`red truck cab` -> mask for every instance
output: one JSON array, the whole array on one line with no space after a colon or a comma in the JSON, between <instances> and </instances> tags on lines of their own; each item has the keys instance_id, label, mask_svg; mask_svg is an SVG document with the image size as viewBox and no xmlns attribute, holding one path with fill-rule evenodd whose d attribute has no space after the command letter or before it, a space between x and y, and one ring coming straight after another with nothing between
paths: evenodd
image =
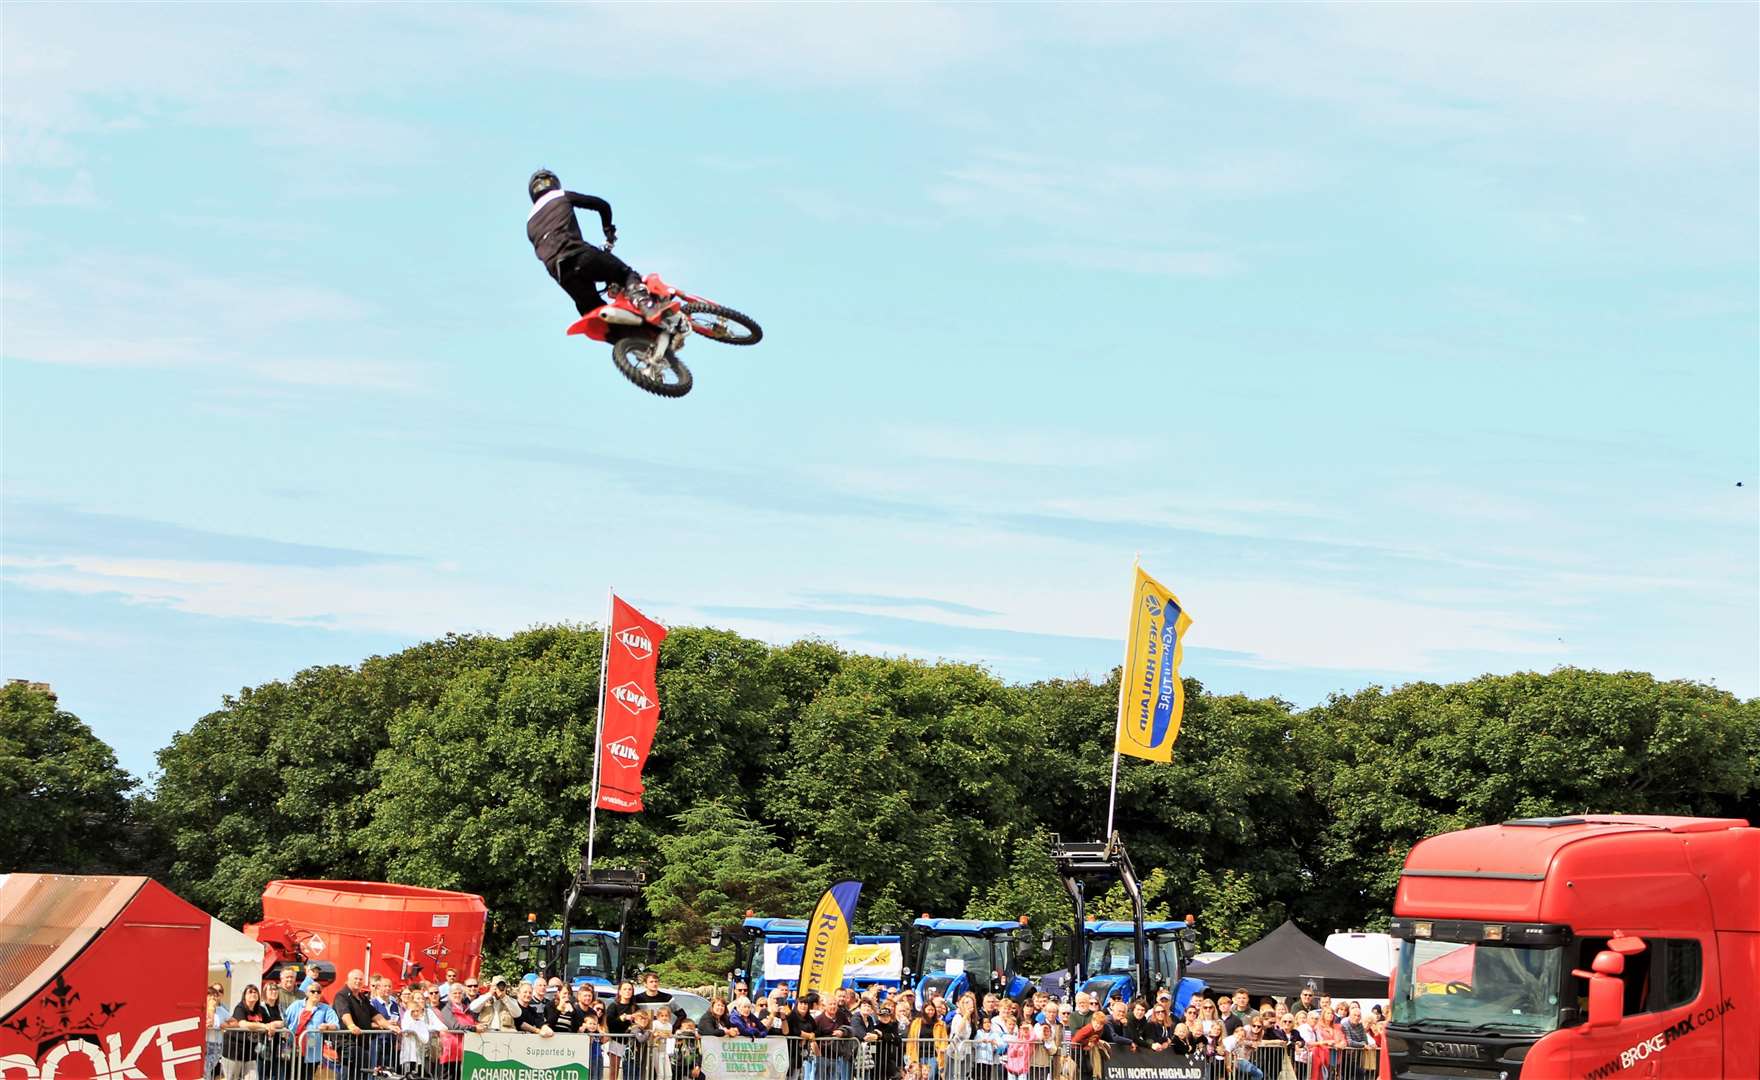
<instances>
[{"instance_id":1,"label":"red truck cab","mask_svg":"<svg viewBox=\"0 0 1760 1080\"><path fill-rule=\"evenodd\" d=\"M1390 989L1391 1013L1381 1071L1384 1080L1514 1080L1760 1077L1760 831L1737 819L1588 815L1518 820L1431 837L1412 848L1401 874L1390 931L1400 944Z\"/></svg>"}]
</instances>

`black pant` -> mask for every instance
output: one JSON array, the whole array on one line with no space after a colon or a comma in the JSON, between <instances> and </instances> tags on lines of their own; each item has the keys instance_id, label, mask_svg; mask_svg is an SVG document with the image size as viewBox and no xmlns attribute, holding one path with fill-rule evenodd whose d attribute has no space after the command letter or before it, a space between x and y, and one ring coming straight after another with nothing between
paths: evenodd
<instances>
[{"instance_id":1,"label":"black pant","mask_svg":"<svg viewBox=\"0 0 1760 1080\"><path fill-rule=\"evenodd\" d=\"M598 282L604 282L621 287L634 275L633 270L619 258L599 248L584 245L565 252L557 257L553 272L558 282L574 301L580 314L584 315L604 304L604 300L599 291Z\"/></svg>"}]
</instances>

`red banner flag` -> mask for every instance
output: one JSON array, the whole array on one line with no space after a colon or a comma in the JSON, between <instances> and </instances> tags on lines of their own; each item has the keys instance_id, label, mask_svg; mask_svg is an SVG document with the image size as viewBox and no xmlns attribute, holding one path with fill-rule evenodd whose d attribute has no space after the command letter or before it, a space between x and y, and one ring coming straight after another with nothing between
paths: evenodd
<instances>
[{"instance_id":1,"label":"red banner flag","mask_svg":"<svg viewBox=\"0 0 1760 1080\"><path fill-rule=\"evenodd\" d=\"M641 774L653 740L659 717L656 671L658 649L667 631L619 598L612 597L611 638L607 644L599 729L600 779L597 807L624 812L641 812L643 788Z\"/></svg>"}]
</instances>

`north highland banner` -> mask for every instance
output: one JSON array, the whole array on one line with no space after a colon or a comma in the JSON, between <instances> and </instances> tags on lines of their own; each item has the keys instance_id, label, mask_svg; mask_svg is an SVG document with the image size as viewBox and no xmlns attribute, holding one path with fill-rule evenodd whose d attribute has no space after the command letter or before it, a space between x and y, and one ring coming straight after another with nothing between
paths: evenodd
<instances>
[{"instance_id":1,"label":"north highland banner","mask_svg":"<svg viewBox=\"0 0 1760 1080\"><path fill-rule=\"evenodd\" d=\"M853 918L862 885L859 881L845 880L833 884L820 899L807 925L799 990L801 997L814 990L827 1000L842 984L844 963L849 945Z\"/></svg>"},{"instance_id":2,"label":"north highland banner","mask_svg":"<svg viewBox=\"0 0 1760 1080\"><path fill-rule=\"evenodd\" d=\"M1183 635L1191 621L1172 592L1138 567L1132 596L1116 743L1118 753L1169 763L1183 714L1184 694L1179 672Z\"/></svg>"},{"instance_id":3,"label":"north highland banner","mask_svg":"<svg viewBox=\"0 0 1760 1080\"><path fill-rule=\"evenodd\" d=\"M1202 1060L1178 1053L1135 1050L1127 1046L1111 1046L1104 1067L1105 1080L1203 1080L1206 1076L1223 1075L1220 1069L1222 1062L1215 1062L1216 1068L1207 1071ZM1249 1073L1237 1071L1233 1075L1247 1078ZM1292 1076L1300 1074L1293 1072L1286 1074L1275 1074L1272 1079L1285 1075ZM1361 1075L1368 1077L1374 1075L1372 1070Z\"/></svg>"},{"instance_id":4,"label":"north highland banner","mask_svg":"<svg viewBox=\"0 0 1760 1080\"><path fill-rule=\"evenodd\" d=\"M644 808L642 773L660 716L656 678L657 654L667 631L619 598L613 597L600 723L600 787L597 806L611 811L638 812Z\"/></svg>"}]
</instances>

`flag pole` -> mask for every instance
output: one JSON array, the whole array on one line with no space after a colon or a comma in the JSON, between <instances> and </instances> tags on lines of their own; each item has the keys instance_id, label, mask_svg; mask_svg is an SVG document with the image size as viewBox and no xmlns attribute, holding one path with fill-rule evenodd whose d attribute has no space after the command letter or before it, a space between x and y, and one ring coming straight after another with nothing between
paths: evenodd
<instances>
[{"instance_id":1,"label":"flag pole","mask_svg":"<svg viewBox=\"0 0 1760 1080\"><path fill-rule=\"evenodd\" d=\"M1120 755L1118 747L1118 737L1122 728L1128 670L1131 660L1131 624L1127 623L1127 632L1125 640L1125 654L1120 671L1120 684L1115 716L1114 746L1105 835L1103 841L1109 843L1113 834ZM1135 602L1135 576L1140 563L1140 551L1133 557L1131 620L1136 619Z\"/></svg>"},{"instance_id":2,"label":"flag pole","mask_svg":"<svg viewBox=\"0 0 1760 1080\"><path fill-rule=\"evenodd\" d=\"M601 773L601 761L605 716L605 689L607 678L606 667L608 663L609 649L614 611L614 587L608 586L607 612L602 633L602 651L597 700L597 715L595 719L595 752L589 816L589 835L586 858L586 873L590 877L592 870L596 830L596 813Z\"/></svg>"}]
</instances>

